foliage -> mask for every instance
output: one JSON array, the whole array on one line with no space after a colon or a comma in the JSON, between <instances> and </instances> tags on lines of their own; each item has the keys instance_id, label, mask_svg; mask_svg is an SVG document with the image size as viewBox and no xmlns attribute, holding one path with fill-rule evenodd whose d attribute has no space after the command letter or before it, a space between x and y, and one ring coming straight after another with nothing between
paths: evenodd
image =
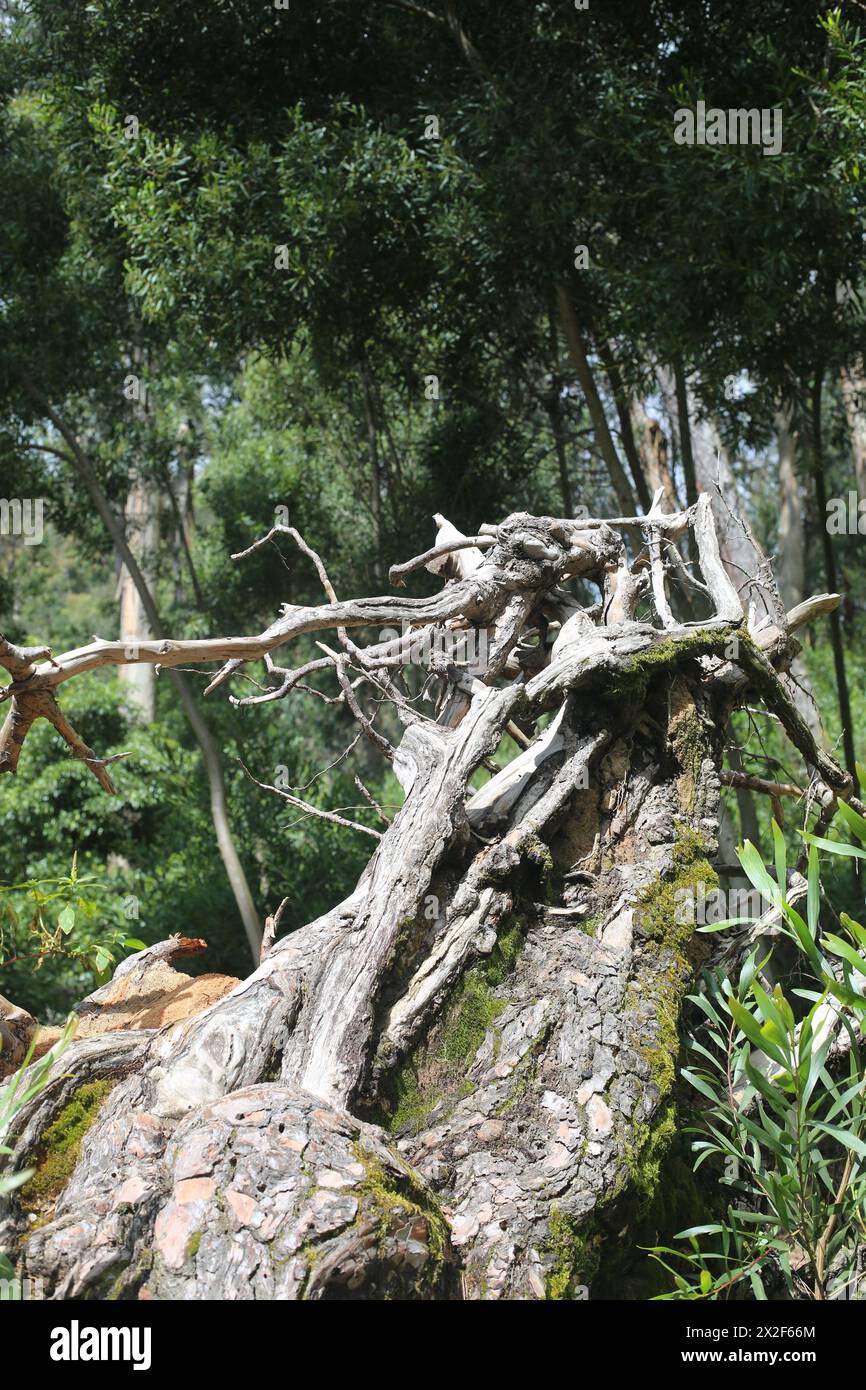
<instances>
[{"instance_id":1,"label":"foliage","mask_svg":"<svg viewBox=\"0 0 866 1390\"><path fill-rule=\"evenodd\" d=\"M37 973L48 960L59 958L88 966L99 983L117 962L117 949L140 950L145 943L128 935L119 927L108 927L99 932L100 899L106 888L95 875L81 875L74 855L69 876L0 885L0 970L25 959Z\"/></svg>"},{"instance_id":2,"label":"foliage","mask_svg":"<svg viewBox=\"0 0 866 1390\"><path fill-rule=\"evenodd\" d=\"M24 1106L42 1092L48 1083L52 1068L72 1040L77 1020L72 1014L67 1021L61 1036L48 1053L35 1064L27 1075L35 1046L34 1040L22 1065L8 1080L0 1093L0 1197L21 1187L33 1176L33 1168L13 1172L5 1171L5 1161L13 1151L4 1142L13 1119ZM6 1256L0 1250L0 1279L12 1279L13 1270Z\"/></svg>"},{"instance_id":3,"label":"foliage","mask_svg":"<svg viewBox=\"0 0 866 1390\"><path fill-rule=\"evenodd\" d=\"M843 913L840 920L844 936L821 928L820 852L866 859L866 849L857 844L805 834L809 844L806 918L787 900L786 884L787 858L783 839L775 823L776 879L772 878L748 841L738 856L751 884L780 912L780 933L794 945L810 986L786 990L778 980L771 988L766 972L772 954L760 943L750 952L736 981L707 971L702 992L691 998L706 1020L687 1042L696 1059L682 1074L706 1101L695 1126L695 1170L708 1161L722 1163L721 1184L729 1200L721 1218L678 1233L687 1247L655 1247L653 1255L671 1273L676 1289L660 1298L707 1299L742 1297L745 1283L759 1301L784 1291L789 1298L856 1297L866 1239L866 1089L860 1039L866 1019L866 929ZM866 847L866 820L840 802L843 822ZM726 923L700 930L720 930Z\"/></svg>"}]
</instances>

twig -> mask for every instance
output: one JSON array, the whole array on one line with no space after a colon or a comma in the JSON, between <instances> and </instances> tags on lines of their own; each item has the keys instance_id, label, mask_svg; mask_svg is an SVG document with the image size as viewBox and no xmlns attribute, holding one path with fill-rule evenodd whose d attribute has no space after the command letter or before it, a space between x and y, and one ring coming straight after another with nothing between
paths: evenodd
<instances>
[{"instance_id":1,"label":"twig","mask_svg":"<svg viewBox=\"0 0 866 1390\"><path fill-rule=\"evenodd\" d=\"M355 773L354 780L355 784L362 795L368 803L376 812L386 825L390 826L393 822L385 813L381 806L369 790L364 784L359 776Z\"/></svg>"},{"instance_id":2,"label":"twig","mask_svg":"<svg viewBox=\"0 0 866 1390\"><path fill-rule=\"evenodd\" d=\"M284 911L291 900L286 895L282 900L275 914L266 915L260 954L260 964L267 957L273 948Z\"/></svg>"},{"instance_id":3,"label":"twig","mask_svg":"<svg viewBox=\"0 0 866 1390\"><path fill-rule=\"evenodd\" d=\"M723 784L760 793L768 796L772 799L775 818L780 827L784 824L783 819L781 797L801 798L807 793L795 784L774 782L754 775L728 769L722 769L721 780Z\"/></svg>"},{"instance_id":4,"label":"twig","mask_svg":"<svg viewBox=\"0 0 866 1390\"><path fill-rule=\"evenodd\" d=\"M295 528L275 524L265 536L254 542L244 550L232 554L231 559L238 560L245 558L264 545L272 541L275 535L280 534L289 536L295 543L302 553L312 560L326 594L331 603L338 603L337 597L329 578L323 562L317 552L313 550Z\"/></svg>"},{"instance_id":5,"label":"twig","mask_svg":"<svg viewBox=\"0 0 866 1390\"><path fill-rule=\"evenodd\" d=\"M240 758L237 758L239 765L252 782L262 789L273 792L297 808L314 817L322 819L341 826L359 831L378 840L382 838L381 832L357 822L345 818L334 812L327 811L312 805L271 784L264 783L255 777Z\"/></svg>"}]
</instances>

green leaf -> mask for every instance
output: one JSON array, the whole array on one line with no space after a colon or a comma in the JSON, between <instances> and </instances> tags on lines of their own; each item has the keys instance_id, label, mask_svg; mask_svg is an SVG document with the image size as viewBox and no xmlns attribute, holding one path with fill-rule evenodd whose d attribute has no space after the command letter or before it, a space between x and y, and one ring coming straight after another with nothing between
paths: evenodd
<instances>
[{"instance_id":1,"label":"green leaf","mask_svg":"<svg viewBox=\"0 0 866 1390\"><path fill-rule=\"evenodd\" d=\"M740 917L727 919L714 923L695 928L697 932L707 934L723 930L732 926L752 924L753 918L749 917Z\"/></svg>"},{"instance_id":2,"label":"green leaf","mask_svg":"<svg viewBox=\"0 0 866 1390\"><path fill-rule=\"evenodd\" d=\"M847 913L841 912L840 919L842 923L851 933L862 949L866 949L866 929L859 923L850 918Z\"/></svg>"},{"instance_id":3,"label":"green leaf","mask_svg":"<svg viewBox=\"0 0 866 1390\"><path fill-rule=\"evenodd\" d=\"M134 951L138 951L146 948L146 943L134 937L131 937L124 939L123 944L125 948Z\"/></svg>"},{"instance_id":4,"label":"green leaf","mask_svg":"<svg viewBox=\"0 0 866 1390\"><path fill-rule=\"evenodd\" d=\"M31 1177L36 1169L30 1168L7 1174L0 1174L0 1193L11 1192L24 1184Z\"/></svg>"},{"instance_id":5,"label":"green leaf","mask_svg":"<svg viewBox=\"0 0 866 1390\"><path fill-rule=\"evenodd\" d=\"M760 1050L765 1052L787 1070L788 1059L785 1053L774 1038L765 1036L757 1021L751 1013L737 1001L731 998L729 1006L735 1022L742 1033Z\"/></svg>"},{"instance_id":6,"label":"green leaf","mask_svg":"<svg viewBox=\"0 0 866 1390\"><path fill-rule=\"evenodd\" d=\"M738 850L738 857L745 873L754 887L758 889L768 902L776 905L780 903L782 892L781 888L770 876L757 849L750 841L746 840L742 848Z\"/></svg>"},{"instance_id":7,"label":"green leaf","mask_svg":"<svg viewBox=\"0 0 866 1390\"><path fill-rule=\"evenodd\" d=\"M844 800L837 803L837 812L842 818L850 829L854 832L864 845L866 845L866 819L855 811Z\"/></svg>"},{"instance_id":8,"label":"green leaf","mask_svg":"<svg viewBox=\"0 0 866 1390\"><path fill-rule=\"evenodd\" d=\"M866 1159L866 1142L847 1130L827 1123L816 1122L815 1128L830 1135L843 1145L861 1157Z\"/></svg>"},{"instance_id":9,"label":"green leaf","mask_svg":"<svg viewBox=\"0 0 866 1390\"><path fill-rule=\"evenodd\" d=\"M98 974L104 974L107 970L113 959L110 952L102 946L97 946L94 953L94 958L95 968Z\"/></svg>"},{"instance_id":10,"label":"green leaf","mask_svg":"<svg viewBox=\"0 0 866 1390\"><path fill-rule=\"evenodd\" d=\"M788 1041L786 1024L781 1012L764 990L756 978L751 984L751 992L757 1003L760 1011L766 1022L765 1027L780 1045L787 1048Z\"/></svg>"},{"instance_id":11,"label":"green leaf","mask_svg":"<svg viewBox=\"0 0 866 1390\"><path fill-rule=\"evenodd\" d=\"M866 977L866 962L854 949L849 943L831 933L825 933L823 939L824 945L835 955L842 958L859 974Z\"/></svg>"},{"instance_id":12,"label":"green leaf","mask_svg":"<svg viewBox=\"0 0 866 1390\"><path fill-rule=\"evenodd\" d=\"M69 935L73 929L75 921L75 909L71 906L67 906L61 912L58 919L58 926L64 935Z\"/></svg>"},{"instance_id":13,"label":"green leaf","mask_svg":"<svg viewBox=\"0 0 866 1390\"><path fill-rule=\"evenodd\" d=\"M807 922L813 941L817 938L820 913L820 870L818 850L814 846L810 846L808 856Z\"/></svg>"},{"instance_id":14,"label":"green leaf","mask_svg":"<svg viewBox=\"0 0 866 1390\"><path fill-rule=\"evenodd\" d=\"M809 928L802 918L793 908L786 906L784 910L785 919L789 924L796 940L800 945L817 975L822 978L824 968L824 964Z\"/></svg>"},{"instance_id":15,"label":"green leaf","mask_svg":"<svg viewBox=\"0 0 866 1390\"><path fill-rule=\"evenodd\" d=\"M854 857L866 860L866 851L845 841L834 841L824 838L815 836L805 831L803 837L809 844L834 854L847 857Z\"/></svg>"},{"instance_id":16,"label":"green leaf","mask_svg":"<svg viewBox=\"0 0 866 1390\"><path fill-rule=\"evenodd\" d=\"M718 1103L719 1097L711 1088L709 1084L693 1071L688 1068L682 1068L681 1073L682 1077L688 1081L691 1085L707 1098L714 1103Z\"/></svg>"},{"instance_id":17,"label":"green leaf","mask_svg":"<svg viewBox=\"0 0 866 1390\"><path fill-rule=\"evenodd\" d=\"M774 859L778 886L781 892L785 893L787 878L787 867L786 848L783 834L774 817L771 823L771 827L774 845Z\"/></svg>"}]
</instances>

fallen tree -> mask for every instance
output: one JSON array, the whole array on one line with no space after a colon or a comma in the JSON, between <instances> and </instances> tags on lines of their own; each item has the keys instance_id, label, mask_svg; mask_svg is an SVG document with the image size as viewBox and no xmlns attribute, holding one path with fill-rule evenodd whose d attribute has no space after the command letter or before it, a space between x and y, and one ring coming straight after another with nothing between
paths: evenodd
<instances>
[{"instance_id":1,"label":"fallen tree","mask_svg":"<svg viewBox=\"0 0 866 1390\"><path fill-rule=\"evenodd\" d=\"M378 841L354 892L321 918L278 940L278 914L268 923L260 968L205 1010L161 1028L131 1026L74 1041L43 1092L16 1117L15 1161L38 1161L82 1088L105 1082L74 1167L51 1210L29 1222L25 1187L4 1201L0 1248L15 1252L22 1275L42 1277L54 1297L194 1298L569 1297L590 1281L607 1216L654 1179L675 1126L672 1095L681 1004L698 958L693 928L678 920L678 893L713 882L725 727L736 706L760 699L804 758L822 816L852 791L849 776L816 744L791 695L784 673L797 651L794 629L835 606L835 596L819 596L786 615L767 573L768 614L749 623L719 555L708 494L683 512L617 518L568 520L518 514L466 538L442 521L435 547L391 572L395 586L424 565L447 581L436 596L338 599L321 560L292 528L275 528L258 546L284 533L315 564L328 602L290 607L260 636L139 642L136 660L164 666L221 661L207 691L223 687L245 662L263 659L271 685L236 705L321 694L306 681L313 671L333 672L335 693L393 769L406 795L401 809L378 830L334 817ZM62 655L1 644L10 709L0 737L0 769L15 771L32 721L46 717L111 792L109 768L62 716L58 693L67 679L129 659L129 647L100 639ZM451 639L481 633L482 664L467 669L429 631ZM316 656L291 668L274 656L298 637L328 633ZM422 713L404 671L423 659L436 713ZM472 785L510 735L523 750L481 786ZM361 647L350 634L391 625L405 631ZM584 607L571 580L597 586L599 602ZM403 734L392 743L377 713L386 705ZM692 534L700 575L678 550ZM147 982L147 961L118 969Z\"/></svg>"}]
</instances>

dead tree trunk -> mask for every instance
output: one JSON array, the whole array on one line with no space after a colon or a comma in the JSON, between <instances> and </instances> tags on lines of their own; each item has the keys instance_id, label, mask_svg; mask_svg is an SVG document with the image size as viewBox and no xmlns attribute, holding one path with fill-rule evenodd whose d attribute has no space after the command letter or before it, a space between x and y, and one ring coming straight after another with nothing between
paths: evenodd
<instances>
[{"instance_id":1,"label":"dead tree trunk","mask_svg":"<svg viewBox=\"0 0 866 1390\"><path fill-rule=\"evenodd\" d=\"M438 546L390 573L395 584L423 565L449 579L435 597L337 600L321 560L292 529L281 528L315 564L329 601L319 607L287 607L259 637L141 642L137 659L167 665L223 661L208 689L220 687L244 661L264 658L273 689L235 702L254 704L300 692L309 670L331 668L345 703L393 766L406 795L349 899L272 946L252 976L196 1016L160 1029L137 1028L81 1038L66 1052L47 1089L18 1115L15 1158L40 1162L51 1126L85 1084L110 1081L65 1187L29 1226L26 1187L9 1197L0 1223L0 1247L16 1253L22 1272L43 1277L53 1297L235 1298L570 1297L591 1279L592 1252L612 1205L656 1172L674 1126L672 1097L680 1006L695 963L695 937L677 912L678 894L711 879L718 829L722 734L735 704L761 698L783 723L826 800L851 794L849 778L816 744L778 677L797 647L784 621L747 632L739 597L720 560L708 495L687 510L602 521L513 516L469 539L442 524ZM64 730L55 692L70 677L125 658L120 644L99 641L59 656L0 645L0 660L12 674L0 765L14 772L29 724L42 715ZM684 573L676 547L691 531L700 560L701 621L678 624L669 604L670 578ZM419 661L441 689L437 717L424 716L407 697L400 670ZM288 642L330 630L337 636L293 669L277 666L273 653ZM478 789L469 782L515 728L528 747ZM373 726L364 691L390 702L404 729L396 748ZM348 632L404 623L406 635L360 648ZM598 585L600 603L582 609L562 585L576 575ZM106 784L107 770L67 725L66 738ZM631 560L622 538L640 529L646 548ZM475 636L475 666L461 663L459 642ZM130 986L146 977L142 963L119 967ZM817 605L805 603L792 624L813 619ZM654 609L652 621L636 616L642 598Z\"/></svg>"}]
</instances>

